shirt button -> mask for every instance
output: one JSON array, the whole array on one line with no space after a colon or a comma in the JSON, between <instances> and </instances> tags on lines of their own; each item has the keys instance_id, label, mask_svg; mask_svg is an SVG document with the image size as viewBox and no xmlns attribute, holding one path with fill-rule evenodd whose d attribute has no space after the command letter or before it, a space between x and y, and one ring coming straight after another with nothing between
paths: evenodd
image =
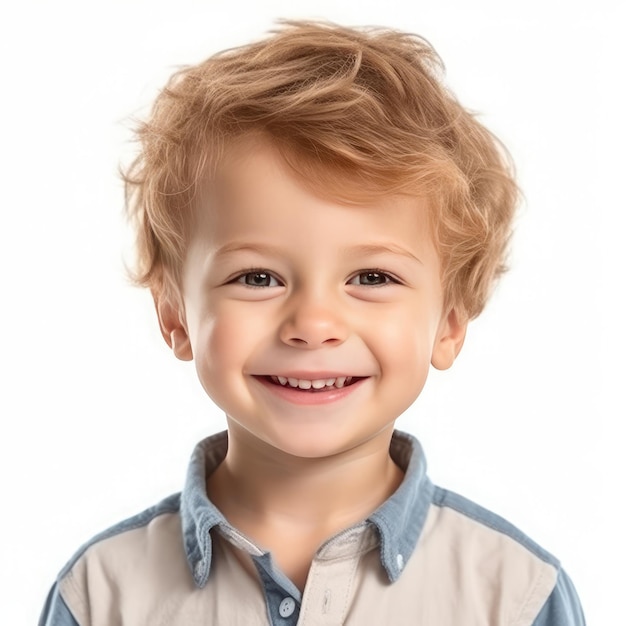
<instances>
[{"instance_id":1,"label":"shirt button","mask_svg":"<svg viewBox=\"0 0 626 626\"><path fill-rule=\"evenodd\" d=\"M404 559L402 555L403 554L398 554L396 558L397 564L399 570L402 571L402 570L404 566Z\"/></svg>"},{"instance_id":2,"label":"shirt button","mask_svg":"<svg viewBox=\"0 0 626 626\"><path fill-rule=\"evenodd\" d=\"M286 618L290 617L294 612L296 605L296 603L294 599L290 597L285 597L281 602L279 606L279 613L281 617Z\"/></svg>"}]
</instances>

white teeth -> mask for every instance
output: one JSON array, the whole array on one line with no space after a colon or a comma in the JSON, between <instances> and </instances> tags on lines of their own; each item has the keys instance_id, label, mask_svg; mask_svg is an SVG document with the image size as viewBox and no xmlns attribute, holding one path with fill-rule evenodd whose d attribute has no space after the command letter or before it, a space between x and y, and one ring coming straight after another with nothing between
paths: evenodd
<instances>
[{"instance_id":1,"label":"white teeth","mask_svg":"<svg viewBox=\"0 0 626 626\"><path fill-rule=\"evenodd\" d=\"M287 378L287 377L271 375L270 377L274 383L278 383L284 386L288 385L293 388L298 388L304 390L308 390L312 388L316 390L320 390L326 387L332 387L341 388L352 381L352 376L342 376L335 378L309 380L307 379L299 379L291 377Z\"/></svg>"}]
</instances>

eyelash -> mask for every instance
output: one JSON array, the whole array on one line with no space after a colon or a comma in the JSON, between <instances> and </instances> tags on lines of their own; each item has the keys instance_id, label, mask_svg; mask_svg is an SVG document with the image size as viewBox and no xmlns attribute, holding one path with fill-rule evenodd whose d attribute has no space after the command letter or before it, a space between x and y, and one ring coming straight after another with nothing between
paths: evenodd
<instances>
[{"instance_id":1,"label":"eyelash","mask_svg":"<svg viewBox=\"0 0 626 626\"><path fill-rule=\"evenodd\" d=\"M238 283L253 289L276 287L285 285L280 280L267 270L260 268L251 268L238 275L230 282L234 283ZM385 283L363 284L355 283L361 286L374 287L382 287L391 284L399 284L400 281L385 271L378 269L368 269L359 272L351 277L346 284L355 284L351 281L366 276L377 276L384 279ZM270 284L252 284L246 282L246 278L254 275L269 280ZM277 284L271 284L272 280Z\"/></svg>"}]
</instances>

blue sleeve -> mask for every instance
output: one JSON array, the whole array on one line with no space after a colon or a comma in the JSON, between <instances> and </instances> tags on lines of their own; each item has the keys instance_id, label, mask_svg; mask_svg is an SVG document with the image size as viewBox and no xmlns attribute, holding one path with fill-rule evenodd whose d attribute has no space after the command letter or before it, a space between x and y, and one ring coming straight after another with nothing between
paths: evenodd
<instances>
[{"instance_id":1,"label":"blue sleeve","mask_svg":"<svg viewBox=\"0 0 626 626\"><path fill-rule=\"evenodd\" d=\"M39 621L39 626L80 626L70 612L59 592L57 583L52 588L49 594Z\"/></svg>"},{"instance_id":2,"label":"blue sleeve","mask_svg":"<svg viewBox=\"0 0 626 626\"><path fill-rule=\"evenodd\" d=\"M585 626L585 620L580 602L572 582L564 571L560 570L555 587L542 609L533 623L533 626Z\"/></svg>"}]
</instances>

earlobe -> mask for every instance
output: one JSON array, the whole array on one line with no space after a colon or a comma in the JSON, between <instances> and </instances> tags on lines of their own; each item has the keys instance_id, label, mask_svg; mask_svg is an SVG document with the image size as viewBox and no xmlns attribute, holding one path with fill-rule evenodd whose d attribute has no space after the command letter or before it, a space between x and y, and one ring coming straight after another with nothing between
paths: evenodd
<instances>
[{"instance_id":1,"label":"earlobe","mask_svg":"<svg viewBox=\"0 0 626 626\"><path fill-rule=\"evenodd\" d=\"M441 320L431 358L431 363L436 369L443 370L450 368L454 362L462 347L466 333L468 320L460 320L456 310L452 309Z\"/></svg>"},{"instance_id":2,"label":"earlobe","mask_svg":"<svg viewBox=\"0 0 626 626\"><path fill-rule=\"evenodd\" d=\"M176 328L171 331L168 343L177 358L181 360L188 361L192 360L193 357L190 344L189 338L186 331L182 328Z\"/></svg>"},{"instance_id":3,"label":"earlobe","mask_svg":"<svg viewBox=\"0 0 626 626\"><path fill-rule=\"evenodd\" d=\"M162 295L154 298L161 331L164 339L178 359L188 361L193 359L191 345L183 316L178 305L174 305L168 297Z\"/></svg>"}]
</instances>

